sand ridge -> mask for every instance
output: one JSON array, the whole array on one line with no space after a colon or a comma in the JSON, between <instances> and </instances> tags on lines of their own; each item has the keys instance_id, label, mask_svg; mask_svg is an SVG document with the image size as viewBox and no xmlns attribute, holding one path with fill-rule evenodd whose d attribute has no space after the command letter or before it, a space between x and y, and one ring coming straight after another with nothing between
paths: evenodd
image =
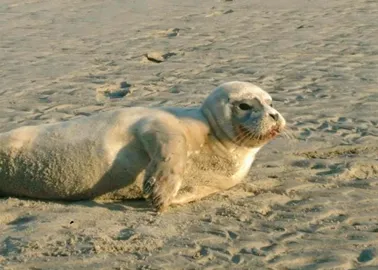
<instances>
[{"instance_id":1,"label":"sand ridge","mask_svg":"<svg viewBox=\"0 0 378 270\"><path fill-rule=\"evenodd\" d=\"M0 5L0 128L1 132L25 125L63 121L125 106L197 106L214 86L226 81L243 80L258 84L273 96L275 106L286 118L296 139L279 138L268 145L257 155L256 162L244 183L230 190L195 203L171 209L167 214L156 217L143 201L63 203L6 198L0 199L0 269L299 269L377 269L378 193L378 88L378 51L377 32L378 2L370 0L329 0L307 1L293 0L271 1L253 0L176 2L172 0L114 1L4 0ZM122 97L98 99L97 95L105 88L115 90L125 81L131 84L130 91ZM170 55L158 63L146 59L146 55L160 56Z\"/></svg>"}]
</instances>

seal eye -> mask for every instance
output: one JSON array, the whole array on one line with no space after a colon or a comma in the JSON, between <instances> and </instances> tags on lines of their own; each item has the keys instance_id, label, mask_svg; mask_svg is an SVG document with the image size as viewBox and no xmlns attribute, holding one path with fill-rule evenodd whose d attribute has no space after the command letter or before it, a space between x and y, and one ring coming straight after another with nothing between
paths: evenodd
<instances>
[{"instance_id":1,"label":"seal eye","mask_svg":"<svg viewBox=\"0 0 378 270\"><path fill-rule=\"evenodd\" d=\"M250 110L253 108L251 106L245 103L241 103L240 105L239 103L239 109L244 110Z\"/></svg>"},{"instance_id":2,"label":"seal eye","mask_svg":"<svg viewBox=\"0 0 378 270\"><path fill-rule=\"evenodd\" d=\"M273 108L274 108L273 103L273 102L269 105Z\"/></svg>"}]
</instances>

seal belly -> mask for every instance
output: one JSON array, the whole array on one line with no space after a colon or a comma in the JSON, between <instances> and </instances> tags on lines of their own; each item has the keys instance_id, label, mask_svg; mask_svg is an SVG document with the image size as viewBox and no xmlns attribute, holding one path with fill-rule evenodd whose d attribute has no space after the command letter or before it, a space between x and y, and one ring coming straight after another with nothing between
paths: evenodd
<instances>
[{"instance_id":1,"label":"seal belly","mask_svg":"<svg viewBox=\"0 0 378 270\"><path fill-rule=\"evenodd\" d=\"M240 149L227 156L216 155L206 144L201 150L194 152L190 155L184 177L183 187L196 186L206 186L221 190L227 189L239 183L247 175L254 160L256 154L259 150L259 148L244 150Z\"/></svg>"},{"instance_id":2,"label":"seal belly","mask_svg":"<svg viewBox=\"0 0 378 270\"><path fill-rule=\"evenodd\" d=\"M185 171L184 176L183 187L190 186L210 186L216 188L223 189L233 185L233 181L232 177L237 170L237 164L232 158L228 158L217 155L209 149L207 145L204 145L200 150L192 153L189 158L187 163L187 167Z\"/></svg>"}]
</instances>

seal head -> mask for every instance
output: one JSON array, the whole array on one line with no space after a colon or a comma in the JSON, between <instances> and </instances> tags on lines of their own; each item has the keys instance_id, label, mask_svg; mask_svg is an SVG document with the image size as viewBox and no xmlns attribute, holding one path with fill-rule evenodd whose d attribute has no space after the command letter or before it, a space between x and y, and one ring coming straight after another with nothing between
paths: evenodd
<instances>
[{"instance_id":1,"label":"seal head","mask_svg":"<svg viewBox=\"0 0 378 270\"><path fill-rule=\"evenodd\" d=\"M260 147L268 142L275 137L284 129L286 122L282 116L277 110L273 108L272 98L267 92L255 85L247 82L234 81L222 84L215 89L204 102L201 108L210 125L212 130L219 140L226 144L231 143L250 148Z\"/></svg>"}]
</instances>

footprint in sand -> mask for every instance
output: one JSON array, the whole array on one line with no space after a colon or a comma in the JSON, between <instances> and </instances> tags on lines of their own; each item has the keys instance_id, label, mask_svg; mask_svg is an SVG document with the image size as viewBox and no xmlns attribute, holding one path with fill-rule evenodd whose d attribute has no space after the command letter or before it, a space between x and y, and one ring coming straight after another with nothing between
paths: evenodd
<instances>
[{"instance_id":1,"label":"footprint in sand","mask_svg":"<svg viewBox=\"0 0 378 270\"><path fill-rule=\"evenodd\" d=\"M96 98L97 102L101 102L107 99L117 99L122 98L131 93L130 89L131 85L124 81L119 84L108 84L102 85L96 89Z\"/></svg>"}]
</instances>

